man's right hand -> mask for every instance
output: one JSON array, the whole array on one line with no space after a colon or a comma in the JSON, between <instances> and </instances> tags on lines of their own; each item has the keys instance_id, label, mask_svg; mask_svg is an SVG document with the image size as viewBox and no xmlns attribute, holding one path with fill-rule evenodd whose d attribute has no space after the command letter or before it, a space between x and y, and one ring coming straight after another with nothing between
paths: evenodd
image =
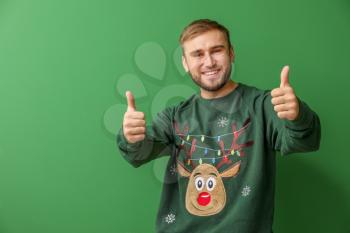
<instances>
[{"instance_id":1,"label":"man's right hand","mask_svg":"<svg viewBox=\"0 0 350 233\"><path fill-rule=\"evenodd\" d=\"M144 140L146 131L146 127L145 116L143 112L140 112L136 111L135 100L133 94L129 91L127 91L126 94L127 102L128 106L127 110L124 115L123 124L123 128L124 136L129 143L135 143Z\"/></svg>"}]
</instances>

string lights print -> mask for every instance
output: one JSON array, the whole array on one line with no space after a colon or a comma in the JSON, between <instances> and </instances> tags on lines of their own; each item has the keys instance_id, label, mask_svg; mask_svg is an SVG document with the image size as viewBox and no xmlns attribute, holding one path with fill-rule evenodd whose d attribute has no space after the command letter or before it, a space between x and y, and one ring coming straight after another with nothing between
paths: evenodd
<instances>
[{"instance_id":1,"label":"string lights print","mask_svg":"<svg viewBox=\"0 0 350 233\"><path fill-rule=\"evenodd\" d=\"M249 116L238 129L236 122L232 123L230 131L219 135L190 134L188 124L182 128L174 121L174 127L178 145L176 156L177 160L177 167L179 176L188 179L184 205L190 214L198 216L208 216L217 214L223 210L226 204L226 199L232 197L227 197L223 179L233 179L239 174L245 153L244 148L252 146L254 142L245 138L250 137L247 133L244 138L240 136L246 132L251 123Z\"/></svg>"},{"instance_id":2,"label":"string lights print","mask_svg":"<svg viewBox=\"0 0 350 233\"><path fill-rule=\"evenodd\" d=\"M239 145L238 139L241 134L244 133L247 128L251 122L249 117L243 124L241 128L237 130L237 124L232 122L231 128L231 132L220 135L213 136L189 134L189 127L185 126L182 132L176 122L174 124L175 131L181 142L180 146L180 150L184 151L186 155L183 161L183 163L194 168L198 165L205 163L209 163L215 165L219 169L223 165L232 163L232 158L239 158L244 156L243 148L251 146L253 143L253 141L248 141ZM208 141L215 142L216 148L207 147L204 143ZM230 141L231 143L229 147L225 146L224 141Z\"/></svg>"}]
</instances>

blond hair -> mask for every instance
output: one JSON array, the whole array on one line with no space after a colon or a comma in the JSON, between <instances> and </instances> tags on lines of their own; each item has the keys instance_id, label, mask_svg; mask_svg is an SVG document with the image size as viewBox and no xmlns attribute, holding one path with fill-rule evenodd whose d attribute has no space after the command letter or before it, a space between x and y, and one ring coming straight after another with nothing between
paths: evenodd
<instances>
[{"instance_id":1,"label":"blond hair","mask_svg":"<svg viewBox=\"0 0 350 233\"><path fill-rule=\"evenodd\" d=\"M225 35L229 48L232 48L232 45L230 41L230 35L228 29L222 25L215 21L208 19L200 19L192 22L187 26L185 27L180 36L179 40L181 45L186 41L196 37L206 32L213 30L218 30L222 32Z\"/></svg>"}]
</instances>

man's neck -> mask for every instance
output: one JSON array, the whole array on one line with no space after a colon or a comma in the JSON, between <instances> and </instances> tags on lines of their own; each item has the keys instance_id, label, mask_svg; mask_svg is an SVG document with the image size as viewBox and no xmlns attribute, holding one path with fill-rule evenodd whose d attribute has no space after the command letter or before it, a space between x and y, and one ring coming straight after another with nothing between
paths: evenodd
<instances>
[{"instance_id":1,"label":"man's neck","mask_svg":"<svg viewBox=\"0 0 350 233\"><path fill-rule=\"evenodd\" d=\"M227 95L235 89L238 85L238 84L231 80L229 80L222 88L216 91L208 91L201 89L201 97L205 99L213 99L222 97Z\"/></svg>"}]
</instances>

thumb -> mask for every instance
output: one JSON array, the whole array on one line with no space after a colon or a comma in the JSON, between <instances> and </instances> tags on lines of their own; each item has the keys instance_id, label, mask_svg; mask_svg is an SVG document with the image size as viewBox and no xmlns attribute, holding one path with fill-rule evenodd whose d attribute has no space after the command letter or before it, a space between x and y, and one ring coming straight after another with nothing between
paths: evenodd
<instances>
[{"instance_id":1,"label":"thumb","mask_svg":"<svg viewBox=\"0 0 350 233\"><path fill-rule=\"evenodd\" d=\"M128 106L127 111L136 111L135 100L133 95L130 91L126 91L127 104Z\"/></svg>"},{"instance_id":2,"label":"thumb","mask_svg":"<svg viewBox=\"0 0 350 233\"><path fill-rule=\"evenodd\" d=\"M289 81L288 75L289 71L289 66L284 66L281 72L281 76L280 77L281 81L280 84L280 88L288 86L290 86Z\"/></svg>"}]
</instances>

